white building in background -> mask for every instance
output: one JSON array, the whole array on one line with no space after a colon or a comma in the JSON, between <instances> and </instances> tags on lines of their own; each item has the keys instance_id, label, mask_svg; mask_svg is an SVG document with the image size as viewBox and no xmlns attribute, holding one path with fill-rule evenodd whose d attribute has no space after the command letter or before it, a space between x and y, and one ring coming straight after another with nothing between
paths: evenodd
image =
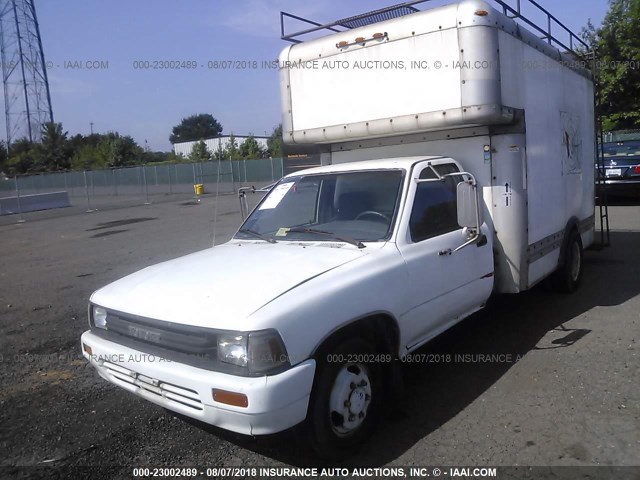
<instances>
[{"instance_id":1,"label":"white building in background","mask_svg":"<svg viewBox=\"0 0 640 480\"><path fill-rule=\"evenodd\" d=\"M208 150L212 153L225 149L229 145L230 141L231 135L225 135L218 137L204 140ZM174 152L176 155L180 155L187 157L191 154L194 145L200 141L192 141L188 142L184 142L173 144ZM269 137L259 136L252 136L262 148L267 149L267 141ZM245 139L249 138L249 136L235 136L237 146L239 147Z\"/></svg>"}]
</instances>

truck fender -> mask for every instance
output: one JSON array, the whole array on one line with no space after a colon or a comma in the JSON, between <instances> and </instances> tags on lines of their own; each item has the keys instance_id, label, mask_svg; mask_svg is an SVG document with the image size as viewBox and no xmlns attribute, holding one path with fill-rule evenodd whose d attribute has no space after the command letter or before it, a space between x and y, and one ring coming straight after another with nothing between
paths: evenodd
<instances>
[{"instance_id":1,"label":"truck fender","mask_svg":"<svg viewBox=\"0 0 640 480\"><path fill-rule=\"evenodd\" d=\"M317 343L310 356L316 358L349 336L365 337L369 341L376 342L376 333L387 331L387 335L377 336L384 340L385 346L393 356L398 355L399 349L399 328L398 323L394 316L388 312L382 311L369 313L353 319L341 325L330 331Z\"/></svg>"},{"instance_id":2,"label":"truck fender","mask_svg":"<svg viewBox=\"0 0 640 480\"><path fill-rule=\"evenodd\" d=\"M579 232L579 220L574 216L569 219L565 227L562 241L558 263L558 269L564 264L566 251L571 232L575 230Z\"/></svg>"},{"instance_id":3,"label":"truck fender","mask_svg":"<svg viewBox=\"0 0 640 480\"><path fill-rule=\"evenodd\" d=\"M310 356L319 362L322 357L328 355L338 344L349 338L363 338L372 343L380 353L389 353L392 361L384 365L387 388L385 390L394 396L388 400L401 398L404 388L400 363L397 359L400 351L400 335L398 322L390 312L379 311L366 314L340 326L328 333L316 346Z\"/></svg>"}]
</instances>

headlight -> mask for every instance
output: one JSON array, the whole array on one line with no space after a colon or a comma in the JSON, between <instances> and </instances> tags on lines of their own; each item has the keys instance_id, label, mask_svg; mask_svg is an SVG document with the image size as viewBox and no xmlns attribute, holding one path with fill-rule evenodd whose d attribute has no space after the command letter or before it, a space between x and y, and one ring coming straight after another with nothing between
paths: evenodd
<instances>
[{"instance_id":1,"label":"headlight","mask_svg":"<svg viewBox=\"0 0 640 480\"><path fill-rule=\"evenodd\" d=\"M222 362L233 364L243 367L246 367L248 363L247 346L247 335L231 333L229 334L220 334L218 337L218 359Z\"/></svg>"},{"instance_id":2,"label":"headlight","mask_svg":"<svg viewBox=\"0 0 640 480\"><path fill-rule=\"evenodd\" d=\"M265 373L289 364L287 353L281 338L276 330L264 330L250 333L232 332L220 333L218 337L218 359L223 362L245 367L252 373Z\"/></svg>"},{"instance_id":3,"label":"headlight","mask_svg":"<svg viewBox=\"0 0 640 480\"><path fill-rule=\"evenodd\" d=\"M98 328L107 329L107 313L106 309L97 306L93 306L93 311L92 313L94 326Z\"/></svg>"}]
</instances>

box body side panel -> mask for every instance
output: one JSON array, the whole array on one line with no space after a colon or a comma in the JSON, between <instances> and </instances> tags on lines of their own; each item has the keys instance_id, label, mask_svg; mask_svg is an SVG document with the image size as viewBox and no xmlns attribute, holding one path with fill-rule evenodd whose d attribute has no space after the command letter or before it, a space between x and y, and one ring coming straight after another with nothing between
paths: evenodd
<instances>
[{"instance_id":1,"label":"box body side panel","mask_svg":"<svg viewBox=\"0 0 640 480\"><path fill-rule=\"evenodd\" d=\"M516 108L524 110L526 122L526 159L528 187L528 245L535 245L551 238L557 245L555 252L540 258L529 258L529 262L534 266L529 269L528 285L533 285L557 267L559 248L567 224L573 219L583 223L594 216L595 131L594 124L594 92L592 80L552 60L536 49L522 42L514 42L512 36L501 32L499 36L502 59L501 65L504 101ZM593 227L582 230L584 247L593 242Z\"/></svg>"}]
</instances>

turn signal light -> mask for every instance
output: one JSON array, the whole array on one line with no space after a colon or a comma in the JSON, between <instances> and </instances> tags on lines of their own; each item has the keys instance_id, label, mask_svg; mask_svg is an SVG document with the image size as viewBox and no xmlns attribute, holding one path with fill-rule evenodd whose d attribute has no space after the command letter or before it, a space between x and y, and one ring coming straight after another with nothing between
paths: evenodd
<instances>
[{"instance_id":1,"label":"turn signal light","mask_svg":"<svg viewBox=\"0 0 640 480\"><path fill-rule=\"evenodd\" d=\"M92 351L91 347L83 343L82 346L83 346L83 350L89 355L91 356L92 355Z\"/></svg>"},{"instance_id":2,"label":"turn signal light","mask_svg":"<svg viewBox=\"0 0 640 480\"><path fill-rule=\"evenodd\" d=\"M356 37L355 42L357 43L361 43L365 41L365 38L363 37Z\"/></svg>"},{"instance_id":3,"label":"turn signal light","mask_svg":"<svg viewBox=\"0 0 640 480\"><path fill-rule=\"evenodd\" d=\"M340 48L348 45L348 42L346 41L341 41L337 43L337 47L339 47Z\"/></svg>"},{"instance_id":4,"label":"turn signal light","mask_svg":"<svg viewBox=\"0 0 640 480\"><path fill-rule=\"evenodd\" d=\"M480 16L486 16L490 13L488 11L484 10L477 10L475 13L475 15Z\"/></svg>"},{"instance_id":5,"label":"turn signal light","mask_svg":"<svg viewBox=\"0 0 640 480\"><path fill-rule=\"evenodd\" d=\"M212 389L212 396L214 401L234 406L246 408L248 405L248 399L246 395L234 392L218 389Z\"/></svg>"},{"instance_id":6,"label":"turn signal light","mask_svg":"<svg viewBox=\"0 0 640 480\"><path fill-rule=\"evenodd\" d=\"M383 33L381 33L377 32L379 33L374 33L372 37L372 38L377 39L382 38L386 35Z\"/></svg>"}]
</instances>

